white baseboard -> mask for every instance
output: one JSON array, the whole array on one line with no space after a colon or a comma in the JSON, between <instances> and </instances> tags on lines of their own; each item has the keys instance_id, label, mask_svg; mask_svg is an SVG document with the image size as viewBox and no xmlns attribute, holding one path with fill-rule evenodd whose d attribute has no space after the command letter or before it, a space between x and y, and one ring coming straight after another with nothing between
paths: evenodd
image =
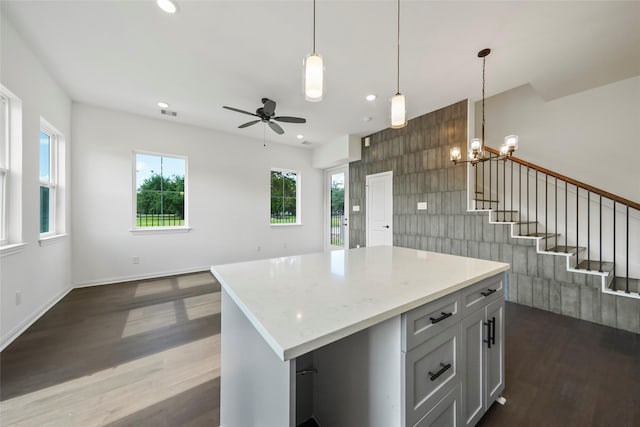
<instances>
[{"instance_id":1,"label":"white baseboard","mask_svg":"<svg viewBox=\"0 0 640 427\"><path fill-rule=\"evenodd\" d=\"M197 267L185 269L150 273L148 274L113 277L74 284L73 288L82 288L87 287L107 285L116 283L143 280L184 274L209 271L211 266L206 266L204 267Z\"/></svg>"},{"instance_id":2,"label":"white baseboard","mask_svg":"<svg viewBox=\"0 0 640 427\"><path fill-rule=\"evenodd\" d=\"M44 304L5 335L0 339L0 351L2 351L34 323L45 313L55 305L71 291L74 287L69 287L60 293L47 303Z\"/></svg>"}]
</instances>

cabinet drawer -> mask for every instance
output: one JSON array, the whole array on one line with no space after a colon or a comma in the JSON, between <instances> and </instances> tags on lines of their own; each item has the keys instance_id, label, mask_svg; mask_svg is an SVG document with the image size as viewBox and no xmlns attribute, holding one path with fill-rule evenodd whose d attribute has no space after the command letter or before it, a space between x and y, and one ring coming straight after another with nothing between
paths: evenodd
<instances>
[{"instance_id":1,"label":"cabinet drawer","mask_svg":"<svg viewBox=\"0 0 640 427\"><path fill-rule=\"evenodd\" d=\"M452 325L460 322L460 293L457 292L426 304L402 315L402 351L409 351Z\"/></svg>"},{"instance_id":2,"label":"cabinet drawer","mask_svg":"<svg viewBox=\"0 0 640 427\"><path fill-rule=\"evenodd\" d=\"M434 408L417 423L414 427L456 427L460 425L460 389L457 385L453 390L448 393Z\"/></svg>"},{"instance_id":3,"label":"cabinet drawer","mask_svg":"<svg viewBox=\"0 0 640 427\"><path fill-rule=\"evenodd\" d=\"M462 310L463 314L470 313L504 296L504 274L502 273L486 279L462 291Z\"/></svg>"},{"instance_id":4,"label":"cabinet drawer","mask_svg":"<svg viewBox=\"0 0 640 427\"><path fill-rule=\"evenodd\" d=\"M458 365L460 358L460 326L456 324L404 354L403 361L403 373L406 422L406 426L412 426L419 420L438 402L459 383Z\"/></svg>"}]
</instances>

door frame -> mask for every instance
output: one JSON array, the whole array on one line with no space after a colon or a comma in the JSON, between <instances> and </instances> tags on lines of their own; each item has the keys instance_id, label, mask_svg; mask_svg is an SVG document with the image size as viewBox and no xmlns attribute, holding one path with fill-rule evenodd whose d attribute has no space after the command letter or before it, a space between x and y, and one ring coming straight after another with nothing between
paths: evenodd
<instances>
[{"instance_id":1,"label":"door frame","mask_svg":"<svg viewBox=\"0 0 640 427\"><path fill-rule=\"evenodd\" d=\"M369 206L370 202L369 191L369 183L370 179L384 176L388 175L390 179L391 193L390 202L391 206L391 210L390 231L392 237L392 241L391 246L393 246L393 169L388 171L382 172L374 174L366 175L365 180L365 246L369 247L369 215L370 211Z\"/></svg>"},{"instance_id":2,"label":"door frame","mask_svg":"<svg viewBox=\"0 0 640 427\"><path fill-rule=\"evenodd\" d=\"M331 230L331 217L330 213L331 205L331 176L337 172L344 172L344 212L345 222L344 249L349 249L349 223L348 219L349 215L349 163L327 169L325 169L324 178L324 205L323 238L325 251L330 250L332 247L330 238Z\"/></svg>"}]
</instances>

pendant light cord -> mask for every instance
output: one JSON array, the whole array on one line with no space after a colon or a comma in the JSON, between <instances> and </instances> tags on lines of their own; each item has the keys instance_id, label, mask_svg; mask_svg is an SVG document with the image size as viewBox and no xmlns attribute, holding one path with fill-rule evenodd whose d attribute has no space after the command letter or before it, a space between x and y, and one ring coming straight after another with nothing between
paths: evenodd
<instances>
[{"instance_id":1,"label":"pendant light cord","mask_svg":"<svg viewBox=\"0 0 640 427\"><path fill-rule=\"evenodd\" d=\"M398 0L397 3L397 92L396 96L400 94L399 86L400 78L400 0Z\"/></svg>"},{"instance_id":2,"label":"pendant light cord","mask_svg":"<svg viewBox=\"0 0 640 427\"><path fill-rule=\"evenodd\" d=\"M316 52L316 2L317 1L313 0L313 53L315 56Z\"/></svg>"}]
</instances>

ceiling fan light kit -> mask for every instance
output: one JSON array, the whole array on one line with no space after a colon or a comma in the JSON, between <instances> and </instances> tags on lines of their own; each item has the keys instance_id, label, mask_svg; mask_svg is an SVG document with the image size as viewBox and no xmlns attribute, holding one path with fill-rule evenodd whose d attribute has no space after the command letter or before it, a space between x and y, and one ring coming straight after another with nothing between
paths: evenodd
<instances>
[{"instance_id":1,"label":"ceiling fan light kit","mask_svg":"<svg viewBox=\"0 0 640 427\"><path fill-rule=\"evenodd\" d=\"M315 14L316 11L315 0L313 0L313 50L311 54L307 55L303 63L303 87L305 99L310 102L317 102L322 101L324 93L324 69L323 58L316 52L315 43L315 25L316 21Z\"/></svg>"}]
</instances>

